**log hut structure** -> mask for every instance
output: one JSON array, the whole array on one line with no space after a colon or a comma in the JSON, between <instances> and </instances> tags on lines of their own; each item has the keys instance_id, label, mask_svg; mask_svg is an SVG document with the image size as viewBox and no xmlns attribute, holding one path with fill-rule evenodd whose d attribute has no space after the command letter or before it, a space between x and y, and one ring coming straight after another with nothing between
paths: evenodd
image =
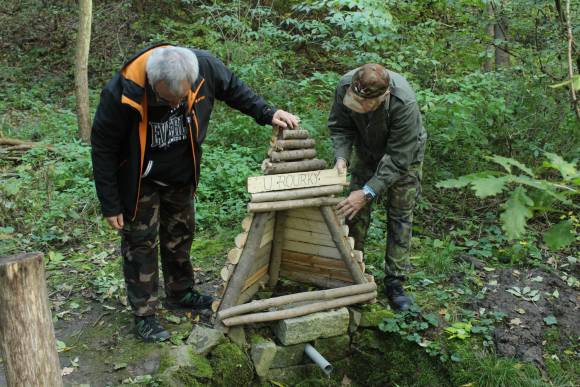
<instances>
[{"instance_id":1,"label":"log hut structure","mask_svg":"<svg viewBox=\"0 0 580 387\"><path fill-rule=\"evenodd\" d=\"M274 129L267 158L262 164L263 176L249 177L248 188L251 198L248 208L249 215L242 222L243 231L235 239L235 247L228 252L226 263L220 274L223 281L217 292L218 299L211 305L215 314L214 327L224 330L237 325L280 320L358 303L370 302L376 298L376 285L372 276L364 274L365 268L362 251L354 250L354 240L348 236L348 227L333 209L343 198L339 197L347 183L345 174L340 175L336 169L326 169L326 161L316 159L315 140L310 138L307 129L283 130ZM248 302L263 288L274 289L280 277L325 289Z\"/></svg>"}]
</instances>

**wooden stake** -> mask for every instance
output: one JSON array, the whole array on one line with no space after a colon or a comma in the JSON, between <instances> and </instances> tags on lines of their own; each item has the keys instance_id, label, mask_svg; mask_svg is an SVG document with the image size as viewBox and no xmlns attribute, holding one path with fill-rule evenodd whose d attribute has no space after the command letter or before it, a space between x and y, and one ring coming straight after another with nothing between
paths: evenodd
<instances>
[{"instance_id":1,"label":"wooden stake","mask_svg":"<svg viewBox=\"0 0 580 387\"><path fill-rule=\"evenodd\" d=\"M332 207L326 206L320 207L320 209L323 216L328 227L332 237L335 242L337 247L341 254L343 259L353 278L355 283L361 284L362 283L366 283L367 281L359 267L354 260L351 254L351 249L347 247L344 236L336 215Z\"/></svg>"},{"instance_id":2,"label":"wooden stake","mask_svg":"<svg viewBox=\"0 0 580 387\"><path fill-rule=\"evenodd\" d=\"M295 160L309 159L313 159L317 155L316 150L312 148L313 149L302 149L281 151L277 151L271 150L273 151L268 152L269 158L270 156L271 161L275 162Z\"/></svg>"},{"instance_id":3,"label":"wooden stake","mask_svg":"<svg viewBox=\"0 0 580 387\"><path fill-rule=\"evenodd\" d=\"M220 312L219 317L223 319L238 315L264 310L271 308L289 304L307 301L319 301L332 299L364 293L372 292L376 290L376 284L370 283L359 285L355 285L332 289L316 291L297 293L284 296L276 297L263 300L256 300L249 303L232 307Z\"/></svg>"},{"instance_id":4,"label":"wooden stake","mask_svg":"<svg viewBox=\"0 0 580 387\"><path fill-rule=\"evenodd\" d=\"M271 254L269 274L269 281L268 283L269 287L274 287L277 283L279 276L279 272L281 259L281 255L283 247L284 241L284 232L286 225L287 211L281 211L276 214L274 237L272 249Z\"/></svg>"},{"instance_id":5,"label":"wooden stake","mask_svg":"<svg viewBox=\"0 0 580 387\"><path fill-rule=\"evenodd\" d=\"M363 303L372 300L377 296L377 291L366 293L350 296L337 298L330 300L322 301L293 308L278 311L257 313L227 318L223 320L224 325L229 326L279 320L297 317L325 310L337 308L358 303Z\"/></svg>"},{"instance_id":6,"label":"wooden stake","mask_svg":"<svg viewBox=\"0 0 580 387\"><path fill-rule=\"evenodd\" d=\"M289 190L260 193L251 194L251 202L255 203L277 201L292 200L324 196L343 193L344 188L342 185L332 185L328 186Z\"/></svg>"},{"instance_id":7,"label":"wooden stake","mask_svg":"<svg viewBox=\"0 0 580 387\"><path fill-rule=\"evenodd\" d=\"M282 133L282 139L286 140L289 139L306 139L310 136L307 130L295 129L297 130L283 130Z\"/></svg>"},{"instance_id":8,"label":"wooden stake","mask_svg":"<svg viewBox=\"0 0 580 387\"><path fill-rule=\"evenodd\" d=\"M3 356L6 379L9 386L52 386L59 387L63 385L51 314L48 304L42 253L31 253L0 257L0 352Z\"/></svg>"},{"instance_id":9,"label":"wooden stake","mask_svg":"<svg viewBox=\"0 0 580 387\"><path fill-rule=\"evenodd\" d=\"M234 272L230 279L225 293L219 306L220 309L225 309L233 306L239 298L245 282L249 275L252 268L252 264L260 244L265 226L269 218L269 214L265 213L261 213L254 216L248 235L249 235L238 263L235 268ZM223 325L220 320L216 318L214 326L219 329L223 329Z\"/></svg>"},{"instance_id":10,"label":"wooden stake","mask_svg":"<svg viewBox=\"0 0 580 387\"><path fill-rule=\"evenodd\" d=\"M327 164L325 160L315 159L274 163L269 159L265 159L261 167L262 172L266 175L273 175L290 173L299 172L312 171L323 170L326 168Z\"/></svg>"},{"instance_id":11,"label":"wooden stake","mask_svg":"<svg viewBox=\"0 0 580 387\"><path fill-rule=\"evenodd\" d=\"M274 211L278 211L304 207L329 206L333 206L345 199L343 198L322 197L320 198L316 198L292 200L274 202L252 203L248 203L248 212L260 213Z\"/></svg>"},{"instance_id":12,"label":"wooden stake","mask_svg":"<svg viewBox=\"0 0 580 387\"><path fill-rule=\"evenodd\" d=\"M314 148L315 144L316 143L314 139L290 139L286 140L278 140L273 144L271 144L275 149L279 151L293 149L297 149Z\"/></svg>"}]
</instances>

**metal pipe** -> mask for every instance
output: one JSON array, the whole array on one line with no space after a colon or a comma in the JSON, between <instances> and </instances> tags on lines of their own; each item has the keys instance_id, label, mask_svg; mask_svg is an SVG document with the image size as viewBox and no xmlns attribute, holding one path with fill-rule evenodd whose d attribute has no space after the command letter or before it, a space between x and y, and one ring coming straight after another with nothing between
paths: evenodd
<instances>
[{"instance_id":1,"label":"metal pipe","mask_svg":"<svg viewBox=\"0 0 580 387\"><path fill-rule=\"evenodd\" d=\"M332 365L310 344L306 344L305 348L305 352L308 357L321 368L326 375L329 376L333 369Z\"/></svg>"}]
</instances>

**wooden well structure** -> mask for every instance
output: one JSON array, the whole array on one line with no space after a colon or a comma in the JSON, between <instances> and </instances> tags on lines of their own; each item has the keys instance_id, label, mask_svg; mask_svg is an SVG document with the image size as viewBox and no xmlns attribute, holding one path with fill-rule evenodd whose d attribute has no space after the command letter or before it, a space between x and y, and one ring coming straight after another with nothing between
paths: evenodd
<instances>
[{"instance_id":1,"label":"wooden well structure","mask_svg":"<svg viewBox=\"0 0 580 387\"><path fill-rule=\"evenodd\" d=\"M348 227L333 209L343 198L334 196L341 194L347 182L345 174L339 174L336 169L326 169L326 161L316 159L315 143L306 130L280 130L274 129L268 157L262 164L263 176L248 178L248 188L251 198L248 208L249 214L242 222L243 232L235 237L235 247L229 251L225 265L221 272L222 283L218 290L218 298L211 307L216 314L215 326L221 328L248 323L276 320L303 315L327 309L374 300L376 296L376 286L372 276L364 274L365 269L362 251L354 250L354 240L348 236ZM249 302L260 289L275 287L280 277L318 287L326 290L306 292L263 300ZM284 309L263 312L267 309L278 307Z\"/></svg>"}]
</instances>

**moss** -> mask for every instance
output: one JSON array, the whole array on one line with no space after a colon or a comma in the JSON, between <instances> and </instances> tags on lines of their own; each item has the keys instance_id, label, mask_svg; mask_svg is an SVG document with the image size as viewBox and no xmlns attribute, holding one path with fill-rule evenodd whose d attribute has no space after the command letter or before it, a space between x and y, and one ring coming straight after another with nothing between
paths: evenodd
<instances>
[{"instance_id":1,"label":"moss","mask_svg":"<svg viewBox=\"0 0 580 387\"><path fill-rule=\"evenodd\" d=\"M397 385L436 386L450 386L449 376L443 366L436 360L430 357L413 343L405 341L398 335L388 335L377 331L363 330L354 337L353 345L359 354L351 358L347 375L354 381L363 385Z\"/></svg>"},{"instance_id":2,"label":"moss","mask_svg":"<svg viewBox=\"0 0 580 387\"><path fill-rule=\"evenodd\" d=\"M253 372L252 365L246 353L241 350L238 346L232 343L224 343L217 346L211 353L210 363L214 371L214 375L212 380L214 385L219 386L246 386L250 384L254 376Z\"/></svg>"},{"instance_id":3,"label":"moss","mask_svg":"<svg viewBox=\"0 0 580 387\"><path fill-rule=\"evenodd\" d=\"M377 304L366 306L361 310L361 316L360 327L376 327L386 318L393 318L395 315L393 311L384 308Z\"/></svg>"}]
</instances>

